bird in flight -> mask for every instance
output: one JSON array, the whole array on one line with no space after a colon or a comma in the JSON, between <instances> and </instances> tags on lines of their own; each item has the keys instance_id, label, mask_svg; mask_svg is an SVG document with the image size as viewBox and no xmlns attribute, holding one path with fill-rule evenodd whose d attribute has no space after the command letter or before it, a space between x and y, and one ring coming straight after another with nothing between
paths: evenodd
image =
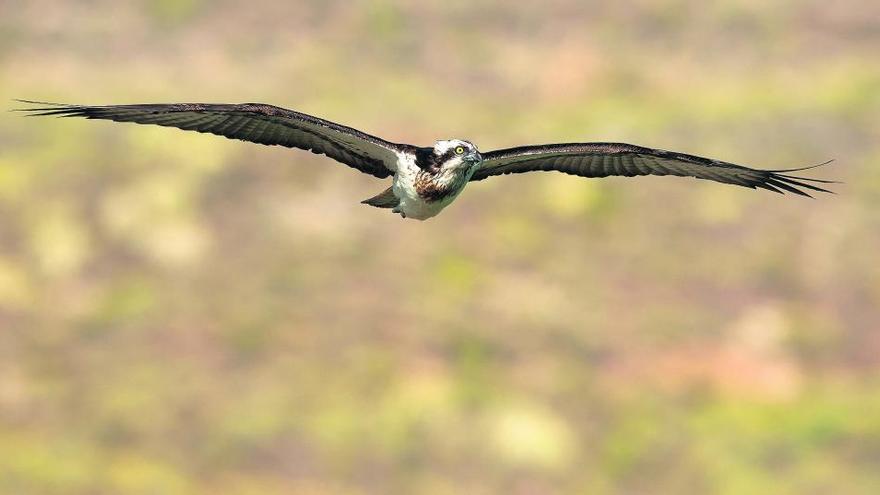
<instances>
[{"instance_id":1,"label":"bird in flight","mask_svg":"<svg viewBox=\"0 0 880 495\"><path fill-rule=\"evenodd\" d=\"M264 104L205 104L197 103L88 106L17 100L35 106L19 110L37 116L79 117L172 127L262 144L297 148L321 154L380 179L392 177L391 187L361 203L387 209L406 218L422 220L435 216L455 199L469 182L482 180L493 176L534 171L556 171L588 178L615 176L671 175L704 179L751 188L760 188L776 192L810 196L807 191L831 192L820 185L835 182L798 176L791 173L820 166L778 170L760 170L692 155L619 143L576 143L521 146L482 153L469 141L458 139L438 140L432 148L390 142L350 127L298 112Z\"/></svg>"}]
</instances>

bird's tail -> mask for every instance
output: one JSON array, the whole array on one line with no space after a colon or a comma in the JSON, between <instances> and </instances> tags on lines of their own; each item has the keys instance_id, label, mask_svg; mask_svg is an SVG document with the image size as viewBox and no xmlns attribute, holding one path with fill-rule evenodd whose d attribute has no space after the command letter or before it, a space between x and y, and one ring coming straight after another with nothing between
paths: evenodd
<instances>
[{"instance_id":1,"label":"bird's tail","mask_svg":"<svg viewBox=\"0 0 880 495\"><path fill-rule=\"evenodd\" d=\"M381 193L375 196L362 201L361 203L380 208L393 208L397 207L399 203L399 199L394 195L392 187L389 187Z\"/></svg>"}]
</instances>

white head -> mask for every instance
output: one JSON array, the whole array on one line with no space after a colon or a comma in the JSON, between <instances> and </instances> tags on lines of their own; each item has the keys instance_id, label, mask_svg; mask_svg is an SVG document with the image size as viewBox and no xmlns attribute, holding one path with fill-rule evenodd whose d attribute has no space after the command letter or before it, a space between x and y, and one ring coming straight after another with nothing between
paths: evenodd
<instances>
[{"instance_id":1,"label":"white head","mask_svg":"<svg viewBox=\"0 0 880 495\"><path fill-rule=\"evenodd\" d=\"M474 145L468 141L455 139L436 141L434 148L434 156L439 169L444 170L452 170L475 167L482 161L482 156Z\"/></svg>"}]
</instances>

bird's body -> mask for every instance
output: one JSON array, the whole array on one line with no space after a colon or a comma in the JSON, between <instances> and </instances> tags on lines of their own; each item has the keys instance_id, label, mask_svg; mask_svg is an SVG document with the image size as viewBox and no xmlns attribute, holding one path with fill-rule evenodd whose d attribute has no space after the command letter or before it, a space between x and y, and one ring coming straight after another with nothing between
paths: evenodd
<instances>
[{"instance_id":1,"label":"bird's body","mask_svg":"<svg viewBox=\"0 0 880 495\"><path fill-rule=\"evenodd\" d=\"M480 163L479 154L473 155L471 160L461 158L451 162L454 157L454 149L459 147L475 151L475 147L470 143L459 140L439 141L434 148L407 149L399 152L391 189L398 203L392 210L406 218L422 220L435 216L461 193ZM453 157L443 159L448 150L453 150Z\"/></svg>"},{"instance_id":2,"label":"bird's body","mask_svg":"<svg viewBox=\"0 0 880 495\"><path fill-rule=\"evenodd\" d=\"M406 218L422 220L433 217L454 201L468 183L497 175L535 171L555 171L586 177L661 175L689 176L752 188L760 188L809 196L803 189L831 192L817 185L833 181L793 176L789 173L812 167L781 170L760 170L686 154L619 143L579 143L526 146L493 151L481 154L472 143L459 139L439 140L431 148L389 142L358 130L294 111L263 104L153 104L94 106L65 105L24 101L32 104L49 105L22 110L35 115L72 116L175 127L263 144L303 149L327 156L377 178L392 177L391 187L362 203L381 208L388 208Z\"/></svg>"}]
</instances>

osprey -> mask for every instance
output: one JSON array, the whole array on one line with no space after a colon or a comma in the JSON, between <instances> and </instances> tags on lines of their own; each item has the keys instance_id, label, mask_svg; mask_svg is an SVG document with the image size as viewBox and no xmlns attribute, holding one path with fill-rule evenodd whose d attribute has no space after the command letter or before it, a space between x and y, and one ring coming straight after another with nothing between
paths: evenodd
<instances>
[{"instance_id":1,"label":"osprey","mask_svg":"<svg viewBox=\"0 0 880 495\"><path fill-rule=\"evenodd\" d=\"M17 100L24 103L41 106L21 110L32 115L78 117L174 127L267 145L279 145L325 155L360 171L381 179L392 177L391 187L361 203L390 210L404 217L422 220L435 216L455 199L469 182L500 175L533 171L556 171L589 178L613 176L670 175L692 177L782 193L786 192L809 196L805 190L831 192L817 185L835 182L790 175L812 167L777 170L760 170L692 155L619 143L576 143L523 146L481 153L472 142L459 139L440 140L430 147L393 143L352 128L298 112L264 104L202 104L196 103L93 106L62 104Z\"/></svg>"}]
</instances>

